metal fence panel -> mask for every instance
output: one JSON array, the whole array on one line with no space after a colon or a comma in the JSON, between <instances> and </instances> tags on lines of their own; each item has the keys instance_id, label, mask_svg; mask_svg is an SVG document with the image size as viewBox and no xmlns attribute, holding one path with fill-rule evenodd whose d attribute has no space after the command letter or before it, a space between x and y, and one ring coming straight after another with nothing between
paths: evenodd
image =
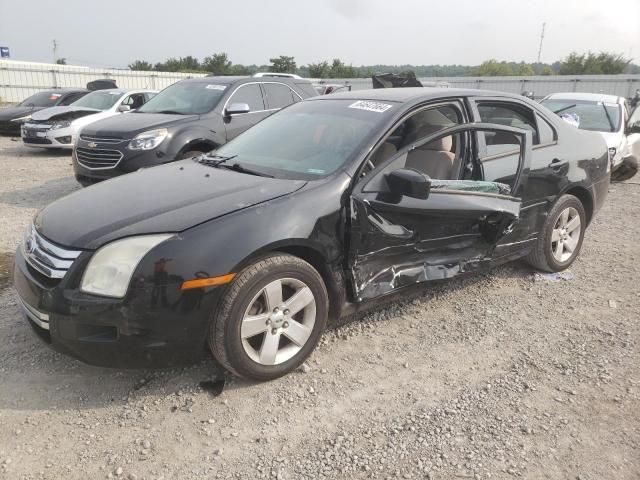
<instances>
[{"instance_id":1,"label":"metal fence panel","mask_svg":"<svg viewBox=\"0 0 640 480\"><path fill-rule=\"evenodd\" d=\"M552 93L565 92L585 92L610 94L629 98L633 96L636 89L640 89L640 75L586 75L582 76L541 76L519 77L425 77L418 79L425 84L448 83L451 87L458 88L483 89L518 94L528 91L534 92L535 98L541 98ZM353 90L368 89L373 87L370 79L326 79L326 83L350 84Z\"/></svg>"},{"instance_id":2,"label":"metal fence panel","mask_svg":"<svg viewBox=\"0 0 640 480\"><path fill-rule=\"evenodd\" d=\"M0 102L15 103L43 89L70 87L84 87L90 81L102 78L115 79L120 88L145 88L160 90L181 79L204 76L206 74L192 74L172 72L138 71L93 68L6 60L0 60ZM419 78L424 84L447 83L452 87L493 90L518 94L527 91L534 92L535 98L541 98L551 93L564 92L586 92L611 94L630 98L640 86L640 75L589 75L587 76L541 76L519 77L457 77ZM371 78L357 78L355 79L327 79L322 81L328 83L349 84L355 90L372 88Z\"/></svg>"},{"instance_id":3,"label":"metal fence panel","mask_svg":"<svg viewBox=\"0 0 640 480\"><path fill-rule=\"evenodd\" d=\"M191 74L172 72L154 72L111 69L98 69L84 67L0 60L0 101L9 103L20 102L25 98L43 89L74 87L85 87L88 82L98 79L107 78L114 79L120 88L146 88L156 90L160 90L182 79L204 76L206 74Z\"/></svg>"}]
</instances>

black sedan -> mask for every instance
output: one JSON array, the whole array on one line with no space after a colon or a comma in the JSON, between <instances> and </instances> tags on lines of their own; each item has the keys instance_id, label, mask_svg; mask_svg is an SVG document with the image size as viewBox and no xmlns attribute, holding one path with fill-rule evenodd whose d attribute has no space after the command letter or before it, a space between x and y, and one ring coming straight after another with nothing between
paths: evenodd
<instances>
[{"instance_id":1,"label":"black sedan","mask_svg":"<svg viewBox=\"0 0 640 480\"><path fill-rule=\"evenodd\" d=\"M87 89L69 88L46 90L37 93L27 98L17 105L0 109L0 134L20 136L20 129L22 124L30 118L31 114L42 109L57 106L67 106L74 102L89 92Z\"/></svg>"},{"instance_id":2,"label":"black sedan","mask_svg":"<svg viewBox=\"0 0 640 480\"><path fill-rule=\"evenodd\" d=\"M610 174L608 148L599 134L574 129L542 106L523 97L473 90L409 88L342 93L299 102L271 116L213 153L120 177L61 198L38 213L16 255L15 286L33 329L56 349L93 364L120 367L167 366L198 360L208 346L222 366L242 376L259 380L273 379L294 369L313 351L329 319L339 317L420 283L474 272L524 256L534 267L547 271L565 270L578 256L586 228L606 198Z\"/></svg>"}]
</instances>

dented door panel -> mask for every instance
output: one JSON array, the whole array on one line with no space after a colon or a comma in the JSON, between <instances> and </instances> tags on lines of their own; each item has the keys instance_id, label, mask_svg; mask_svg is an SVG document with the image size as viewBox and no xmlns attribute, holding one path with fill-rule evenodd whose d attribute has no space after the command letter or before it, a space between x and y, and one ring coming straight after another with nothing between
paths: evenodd
<instances>
[{"instance_id":1,"label":"dented door panel","mask_svg":"<svg viewBox=\"0 0 640 480\"><path fill-rule=\"evenodd\" d=\"M511 226L519 217L521 201L512 197L477 193L433 192L427 200L404 197L392 200L384 194L361 193L352 197L352 221L351 274L357 301L374 298L400 287L419 282L448 278L479 268L490 260L497 241L510 231Z\"/></svg>"}]
</instances>

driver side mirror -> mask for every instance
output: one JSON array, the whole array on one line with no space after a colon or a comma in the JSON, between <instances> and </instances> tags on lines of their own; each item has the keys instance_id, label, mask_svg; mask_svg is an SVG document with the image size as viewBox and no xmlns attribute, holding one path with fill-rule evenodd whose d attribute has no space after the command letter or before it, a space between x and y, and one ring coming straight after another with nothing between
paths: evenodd
<instances>
[{"instance_id":1,"label":"driver side mirror","mask_svg":"<svg viewBox=\"0 0 640 480\"><path fill-rule=\"evenodd\" d=\"M131 110L130 106L122 104L118 106L117 111L120 112L127 112Z\"/></svg>"},{"instance_id":2,"label":"driver side mirror","mask_svg":"<svg viewBox=\"0 0 640 480\"><path fill-rule=\"evenodd\" d=\"M235 114L241 114L248 113L250 112L250 108L248 104L244 103L232 103L225 109L225 113L227 116Z\"/></svg>"},{"instance_id":3,"label":"driver side mirror","mask_svg":"<svg viewBox=\"0 0 640 480\"><path fill-rule=\"evenodd\" d=\"M418 199L428 199L431 187L431 177L421 173L416 170L403 168L394 171L385 176L391 193L400 196L406 196Z\"/></svg>"}]
</instances>

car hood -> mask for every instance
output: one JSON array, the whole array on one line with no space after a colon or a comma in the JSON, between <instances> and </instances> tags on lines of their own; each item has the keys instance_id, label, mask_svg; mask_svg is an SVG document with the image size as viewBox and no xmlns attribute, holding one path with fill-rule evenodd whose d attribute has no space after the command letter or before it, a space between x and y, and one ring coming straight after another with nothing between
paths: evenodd
<instances>
[{"instance_id":1,"label":"car hood","mask_svg":"<svg viewBox=\"0 0 640 480\"><path fill-rule=\"evenodd\" d=\"M142 132L158 128L166 128L172 126L189 122L200 118L196 115L179 115L152 113L145 113L131 112L131 113L108 118L91 124L83 129L83 134L94 137L117 137L129 139Z\"/></svg>"},{"instance_id":2,"label":"car hood","mask_svg":"<svg viewBox=\"0 0 640 480\"><path fill-rule=\"evenodd\" d=\"M620 149L624 135L620 132L600 132L607 144L608 148L613 148Z\"/></svg>"},{"instance_id":3,"label":"car hood","mask_svg":"<svg viewBox=\"0 0 640 480\"><path fill-rule=\"evenodd\" d=\"M0 109L0 121L7 121L24 116L32 112L37 111L41 109L40 107L18 106L14 106L16 107L11 107Z\"/></svg>"},{"instance_id":4,"label":"car hood","mask_svg":"<svg viewBox=\"0 0 640 480\"><path fill-rule=\"evenodd\" d=\"M84 116L100 112L102 110L84 107L63 106L46 108L32 114L31 119L35 121L64 120L70 120Z\"/></svg>"},{"instance_id":5,"label":"car hood","mask_svg":"<svg viewBox=\"0 0 640 480\"><path fill-rule=\"evenodd\" d=\"M305 185L305 181L267 178L203 165L189 159L132 173L97 184L71 194L58 200L41 210L36 217L35 224L40 233L50 240L64 246L82 249L95 249L110 241L129 236L154 233L179 232L207 221L292 193Z\"/></svg>"}]
</instances>

